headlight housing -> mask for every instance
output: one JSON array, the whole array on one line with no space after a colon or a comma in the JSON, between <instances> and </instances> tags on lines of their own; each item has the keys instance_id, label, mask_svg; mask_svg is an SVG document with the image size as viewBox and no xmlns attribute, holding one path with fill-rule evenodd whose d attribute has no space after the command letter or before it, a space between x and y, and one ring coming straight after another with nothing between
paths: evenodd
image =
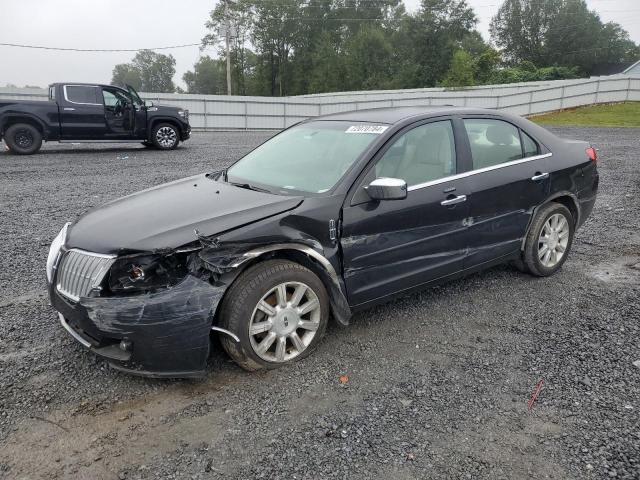
<instances>
[{"instance_id":1,"label":"headlight housing","mask_svg":"<svg viewBox=\"0 0 640 480\"><path fill-rule=\"evenodd\" d=\"M63 226L61 230L52 242L49 251L46 266L46 272L47 282L50 283L53 281L53 271L59 257L61 249L64 245L66 241L67 230L70 225L69 221Z\"/></svg>"},{"instance_id":2,"label":"headlight housing","mask_svg":"<svg viewBox=\"0 0 640 480\"><path fill-rule=\"evenodd\" d=\"M167 255L142 255L121 257L115 261L110 270L108 280L109 291L114 294L137 294L151 292L175 285L185 278L188 272L187 263L187 253L175 253Z\"/></svg>"}]
</instances>

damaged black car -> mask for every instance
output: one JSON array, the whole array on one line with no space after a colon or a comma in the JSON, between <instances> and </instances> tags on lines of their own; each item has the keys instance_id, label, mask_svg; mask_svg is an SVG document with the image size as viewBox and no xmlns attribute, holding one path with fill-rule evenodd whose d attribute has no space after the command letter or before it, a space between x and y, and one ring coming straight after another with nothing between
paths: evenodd
<instances>
[{"instance_id":1,"label":"damaged black car","mask_svg":"<svg viewBox=\"0 0 640 480\"><path fill-rule=\"evenodd\" d=\"M213 335L219 335L222 347L243 369L274 368L300 359L310 353L321 340L330 318L347 325L353 312L424 287L507 262L535 276L550 276L566 262L576 231L591 213L599 186L595 149L585 142L561 139L524 118L487 110L449 107L406 107L340 113L308 120L278 134L224 170L190 177L142 191L90 210L73 224L66 224L52 243L46 268L51 302L64 329L83 345L118 369L148 376L195 377L204 375Z\"/></svg>"}]
</instances>

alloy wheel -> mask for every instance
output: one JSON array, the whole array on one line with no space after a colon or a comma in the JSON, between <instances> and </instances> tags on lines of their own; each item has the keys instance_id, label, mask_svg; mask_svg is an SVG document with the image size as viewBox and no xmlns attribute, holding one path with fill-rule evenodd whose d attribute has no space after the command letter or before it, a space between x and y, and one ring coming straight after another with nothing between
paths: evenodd
<instances>
[{"instance_id":1,"label":"alloy wheel","mask_svg":"<svg viewBox=\"0 0 640 480\"><path fill-rule=\"evenodd\" d=\"M156 135L156 139L159 145L160 145L164 148L170 148L176 143L177 139L177 134L175 130L170 127L166 126L158 129Z\"/></svg>"},{"instance_id":2,"label":"alloy wheel","mask_svg":"<svg viewBox=\"0 0 640 480\"><path fill-rule=\"evenodd\" d=\"M262 359L270 362L279 363L288 361L296 357L308 348L320 326L321 312L321 306L318 296L308 285L298 282L286 282L273 287L263 296L254 309L249 326L249 337L252 349Z\"/></svg>"},{"instance_id":3,"label":"alloy wheel","mask_svg":"<svg viewBox=\"0 0 640 480\"><path fill-rule=\"evenodd\" d=\"M565 216L560 213L556 213L548 218L541 231L538 241L538 258L544 267L551 268L558 264L565 254L569 240L570 230L569 224Z\"/></svg>"}]
</instances>

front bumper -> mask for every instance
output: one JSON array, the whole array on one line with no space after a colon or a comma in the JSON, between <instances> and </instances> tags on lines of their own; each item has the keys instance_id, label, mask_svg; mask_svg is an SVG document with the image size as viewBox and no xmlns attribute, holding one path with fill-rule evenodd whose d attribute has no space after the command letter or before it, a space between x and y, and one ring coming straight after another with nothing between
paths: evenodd
<instances>
[{"instance_id":1,"label":"front bumper","mask_svg":"<svg viewBox=\"0 0 640 480\"><path fill-rule=\"evenodd\" d=\"M200 377L204 375L210 347L210 335L213 316L224 291L223 286L215 286L189 274L182 282L171 288L157 293L123 297L85 297L74 303L69 301L57 292L54 282L49 288L51 304L57 310L61 324L77 341L94 353L108 360L114 368L138 375L158 377ZM126 350L120 349L122 340L130 347Z\"/></svg>"},{"instance_id":2,"label":"front bumper","mask_svg":"<svg viewBox=\"0 0 640 480\"><path fill-rule=\"evenodd\" d=\"M188 124L183 124L181 131L181 140L184 141L190 138L191 134L191 128L190 124L186 123Z\"/></svg>"}]
</instances>

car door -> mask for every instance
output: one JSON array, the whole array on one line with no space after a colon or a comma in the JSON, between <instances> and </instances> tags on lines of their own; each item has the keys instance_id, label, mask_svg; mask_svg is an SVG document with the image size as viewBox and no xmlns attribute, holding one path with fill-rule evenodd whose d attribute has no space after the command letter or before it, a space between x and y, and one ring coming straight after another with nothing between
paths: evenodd
<instances>
[{"instance_id":1,"label":"car door","mask_svg":"<svg viewBox=\"0 0 640 480\"><path fill-rule=\"evenodd\" d=\"M84 85L63 85L63 99L58 99L59 104L62 139L71 140L98 140L104 138L107 132L107 127L103 102L101 96L101 87Z\"/></svg>"},{"instance_id":2,"label":"car door","mask_svg":"<svg viewBox=\"0 0 640 480\"><path fill-rule=\"evenodd\" d=\"M461 147L456 143L451 119L445 119L408 127L396 135L376 156L348 203L343 209L341 244L343 259L343 273L350 304L358 305L402 291L461 270L466 248L466 219L468 215L466 196L469 192L466 179L457 177L456 151ZM366 192L366 187L374 178L401 178L407 182L407 195L405 199L376 201L371 199Z\"/></svg>"},{"instance_id":3,"label":"car door","mask_svg":"<svg viewBox=\"0 0 640 480\"><path fill-rule=\"evenodd\" d=\"M126 88L131 98L135 113L134 120L134 129L132 135L134 139L147 139L147 112L148 108L154 108L153 106L147 107L135 89L131 85L126 85Z\"/></svg>"},{"instance_id":4,"label":"car door","mask_svg":"<svg viewBox=\"0 0 640 480\"><path fill-rule=\"evenodd\" d=\"M516 125L497 118L476 118L463 118L464 129L468 141L471 162L469 179L471 192L467 202L470 216L468 255L465 260L465 268L470 268L518 252L534 208L543 202L549 192L548 154L541 155L540 145L530 136Z\"/></svg>"},{"instance_id":5,"label":"car door","mask_svg":"<svg viewBox=\"0 0 640 480\"><path fill-rule=\"evenodd\" d=\"M102 88L102 96L104 103L105 117L108 129L107 138L114 139L128 139L132 138L134 130L136 113L133 102L129 96L124 91L114 88Z\"/></svg>"}]
</instances>

